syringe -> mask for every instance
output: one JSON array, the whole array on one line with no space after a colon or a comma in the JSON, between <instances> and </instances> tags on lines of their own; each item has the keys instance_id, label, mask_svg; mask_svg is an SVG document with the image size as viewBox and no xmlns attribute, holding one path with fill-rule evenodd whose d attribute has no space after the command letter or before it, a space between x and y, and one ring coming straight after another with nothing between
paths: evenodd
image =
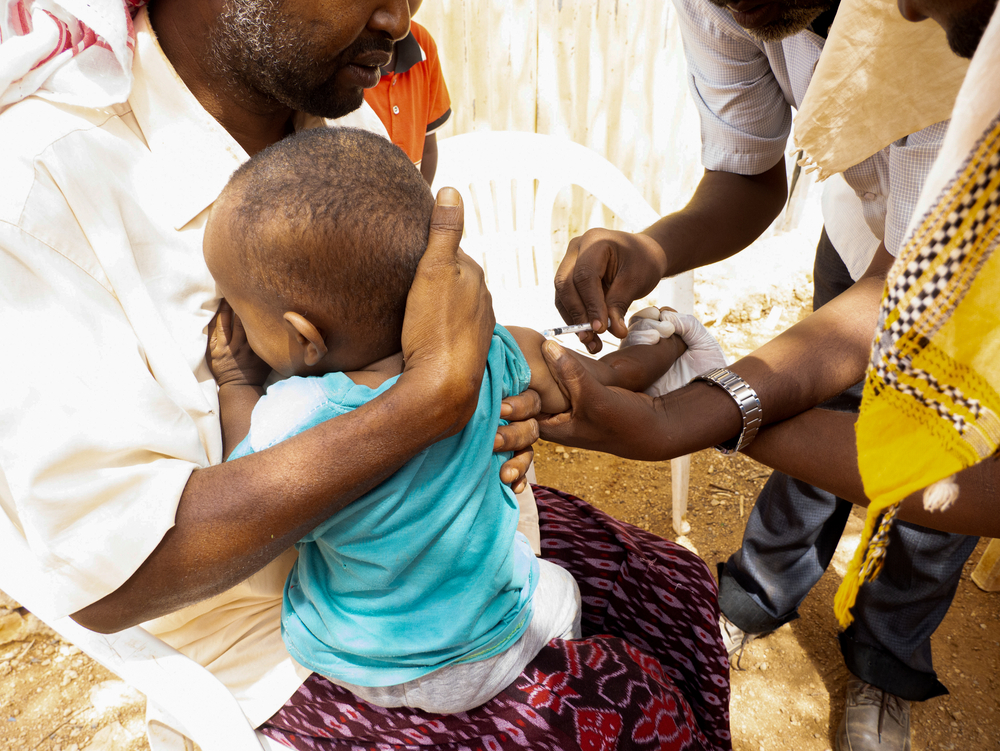
<instances>
[{"instance_id":1,"label":"syringe","mask_svg":"<svg viewBox=\"0 0 1000 751\"><path fill-rule=\"evenodd\" d=\"M569 325L542 330L541 334L546 337L552 337L562 335L588 331L592 331L593 327L591 323L585 323L583 324Z\"/></svg>"}]
</instances>

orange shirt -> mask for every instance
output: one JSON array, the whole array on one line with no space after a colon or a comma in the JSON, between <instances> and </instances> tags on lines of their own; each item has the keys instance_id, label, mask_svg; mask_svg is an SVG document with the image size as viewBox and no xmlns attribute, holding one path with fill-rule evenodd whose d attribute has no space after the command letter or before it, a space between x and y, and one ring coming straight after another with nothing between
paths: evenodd
<instances>
[{"instance_id":1,"label":"orange shirt","mask_svg":"<svg viewBox=\"0 0 1000 751\"><path fill-rule=\"evenodd\" d=\"M426 29L412 21L410 34L396 44L396 70L383 74L378 85L365 91L365 99L383 122L393 143L401 147L415 164L421 161L426 135L433 133L447 121L451 114L450 99L440 66L436 44Z\"/></svg>"}]
</instances>

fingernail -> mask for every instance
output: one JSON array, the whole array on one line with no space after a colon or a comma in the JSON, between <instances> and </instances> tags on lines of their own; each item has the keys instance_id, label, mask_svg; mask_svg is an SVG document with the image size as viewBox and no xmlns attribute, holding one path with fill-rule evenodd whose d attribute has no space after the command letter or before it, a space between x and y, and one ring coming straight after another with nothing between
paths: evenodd
<instances>
[{"instance_id":1,"label":"fingernail","mask_svg":"<svg viewBox=\"0 0 1000 751\"><path fill-rule=\"evenodd\" d=\"M456 189L449 187L445 187L438 191L436 202L438 206L447 206L451 207L458 206L460 201L460 194Z\"/></svg>"},{"instance_id":2,"label":"fingernail","mask_svg":"<svg viewBox=\"0 0 1000 751\"><path fill-rule=\"evenodd\" d=\"M604 324L598 319L594 319L591 323L592 327L595 332L599 332Z\"/></svg>"},{"instance_id":3,"label":"fingernail","mask_svg":"<svg viewBox=\"0 0 1000 751\"><path fill-rule=\"evenodd\" d=\"M563 355L563 348L555 342L547 339L542 345L543 352L552 360L559 360Z\"/></svg>"},{"instance_id":4,"label":"fingernail","mask_svg":"<svg viewBox=\"0 0 1000 751\"><path fill-rule=\"evenodd\" d=\"M502 402L500 410L500 417L506 417L513 413L513 408L508 404Z\"/></svg>"},{"instance_id":5,"label":"fingernail","mask_svg":"<svg viewBox=\"0 0 1000 751\"><path fill-rule=\"evenodd\" d=\"M499 449L503 444L503 440L502 436L498 433L495 437L493 446L494 450Z\"/></svg>"}]
</instances>

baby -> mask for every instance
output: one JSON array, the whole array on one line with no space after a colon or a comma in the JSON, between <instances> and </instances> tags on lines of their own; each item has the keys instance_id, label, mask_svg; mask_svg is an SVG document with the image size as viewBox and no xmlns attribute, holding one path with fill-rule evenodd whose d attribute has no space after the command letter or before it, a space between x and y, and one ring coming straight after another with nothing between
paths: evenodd
<instances>
[{"instance_id":1,"label":"baby","mask_svg":"<svg viewBox=\"0 0 1000 751\"><path fill-rule=\"evenodd\" d=\"M297 661L372 703L387 707L408 706L438 713L463 712L487 701L508 686L551 638L580 638L580 593L568 572L535 556L517 528L519 506L511 490L498 479L504 456L492 453L502 399L530 387L540 393L543 413L559 413L569 406L540 356L541 335L529 329L495 327L475 414L460 433L430 446L377 487L319 525L297 543L298 559L286 582L281 619L284 642ZM261 152L236 171L212 210L203 241L206 262L244 331L250 348L285 379L262 391L266 370L251 353L235 351L236 337L219 336L209 363L218 381L225 456L232 460L267 448L321 422L355 409L390 388L402 371L401 332L407 294L426 244L434 199L416 167L391 142L362 130L319 128L298 133ZM603 383L638 391L650 386L682 353L684 344L672 336L650 346L635 346L586 363Z\"/></svg>"}]
</instances>

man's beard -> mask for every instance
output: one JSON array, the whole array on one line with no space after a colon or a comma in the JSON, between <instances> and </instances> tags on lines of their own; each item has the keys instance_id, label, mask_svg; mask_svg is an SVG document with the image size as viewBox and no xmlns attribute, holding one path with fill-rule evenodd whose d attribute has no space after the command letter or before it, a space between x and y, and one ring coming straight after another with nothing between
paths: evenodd
<instances>
[{"instance_id":1,"label":"man's beard","mask_svg":"<svg viewBox=\"0 0 1000 751\"><path fill-rule=\"evenodd\" d=\"M269 97L294 110L326 118L339 118L355 110L363 103L363 88L337 89L336 75L341 69L340 60L350 60L373 47L384 49L392 44L387 40L357 39L333 61L312 58L304 26L296 27L278 13L281 0L228 0L212 33L211 52L216 66L236 88L246 88Z\"/></svg>"},{"instance_id":2,"label":"man's beard","mask_svg":"<svg viewBox=\"0 0 1000 751\"><path fill-rule=\"evenodd\" d=\"M981 0L972 7L960 15L956 15L947 31L947 39L950 47L955 54L964 58L972 58L997 6L997 0Z\"/></svg>"},{"instance_id":3,"label":"man's beard","mask_svg":"<svg viewBox=\"0 0 1000 751\"><path fill-rule=\"evenodd\" d=\"M779 18L764 26L756 28L746 28L747 33L762 42L777 42L807 29L816 18L829 8L829 3L819 7L791 7L786 9Z\"/></svg>"},{"instance_id":4,"label":"man's beard","mask_svg":"<svg viewBox=\"0 0 1000 751\"><path fill-rule=\"evenodd\" d=\"M807 6L798 4L784 3L780 16L767 24L763 26L753 28L741 27L754 38L762 42L777 42L809 28L810 24L825 11L833 7L833 0L815 0L815 4ZM710 0L714 5L732 11L728 6L728 0Z\"/></svg>"}]
</instances>

